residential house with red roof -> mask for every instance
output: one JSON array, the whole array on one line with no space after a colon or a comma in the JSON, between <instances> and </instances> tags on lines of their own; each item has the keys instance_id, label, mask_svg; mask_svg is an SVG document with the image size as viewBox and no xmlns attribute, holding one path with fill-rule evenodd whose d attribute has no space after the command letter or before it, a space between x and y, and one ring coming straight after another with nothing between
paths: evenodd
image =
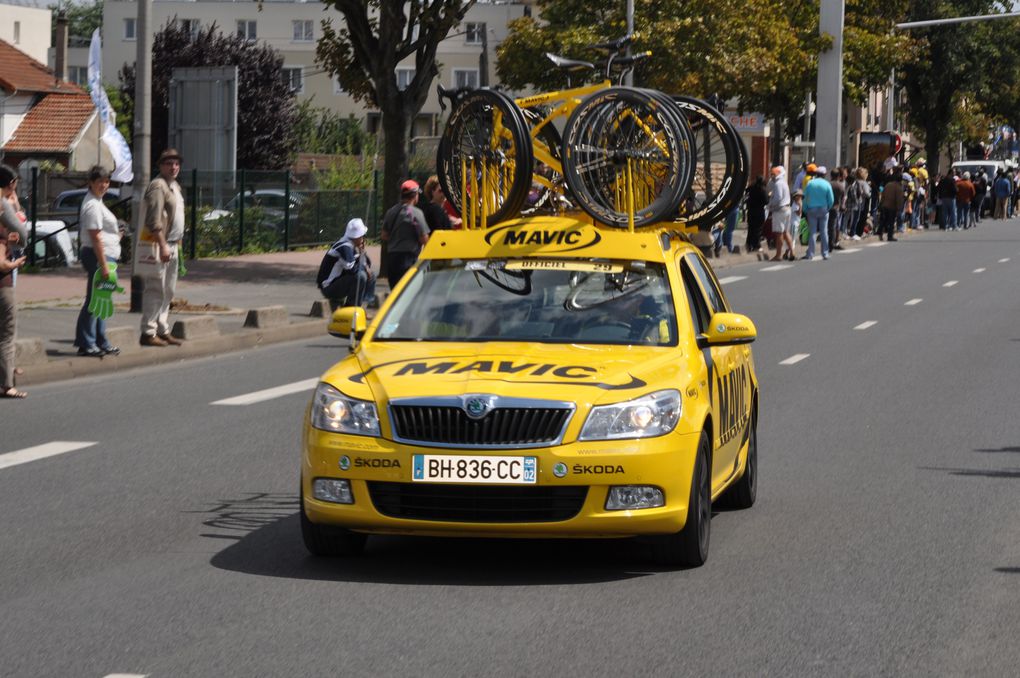
<instances>
[{"instance_id":1,"label":"residential house with red roof","mask_svg":"<svg viewBox=\"0 0 1020 678\"><path fill-rule=\"evenodd\" d=\"M0 149L3 163L16 167L28 160L57 162L70 170L83 171L97 163L113 168L112 158L100 139L101 131L97 113L89 95L79 87L56 77L53 71L7 42L0 39Z\"/></svg>"}]
</instances>

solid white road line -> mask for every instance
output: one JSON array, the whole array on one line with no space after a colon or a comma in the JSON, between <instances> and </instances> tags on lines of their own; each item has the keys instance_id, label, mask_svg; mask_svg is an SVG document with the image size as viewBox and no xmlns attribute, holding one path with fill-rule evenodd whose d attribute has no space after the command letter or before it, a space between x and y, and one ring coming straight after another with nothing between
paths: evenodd
<instances>
[{"instance_id":1,"label":"solid white road line","mask_svg":"<svg viewBox=\"0 0 1020 678\"><path fill-rule=\"evenodd\" d=\"M888 244L887 243L883 241L884 242L869 243L864 246L873 247L880 247L885 246Z\"/></svg>"},{"instance_id":2,"label":"solid white road line","mask_svg":"<svg viewBox=\"0 0 1020 678\"><path fill-rule=\"evenodd\" d=\"M915 298L905 302L904 306L905 305L912 306L920 303L924 300L920 298Z\"/></svg>"},{"instance_id":3,"label":"solid white road line","mask_svg":"<svg viewBox=\"0 0 1020 678\"><path fill-rule=\"evenodd\" d=\"M999 260L998 259L998 263L1006 263L1010 261L1010 258L1003 258Z\"/></svg>"},{"instance_id":4,"label":"solid white road line","mask_svg":"<svg viewBox=\"0 0 1020 678\"><path fill-rule=\"evenodd\" d=\"M746 279L748 276L730 276L719 279L720 284L724 285Z\"/></svg>"},{"instance_id":5,"label":"solid white road line","mask_svg":"<svg viewBox=\"0 0 1020 678\"><path fill-rule=\"evenodd\" d=\"M109 674L103 678L147 678L148 674L128 674L118 673L116 674Z\"/></svg>"},{"instance_id":6,"label":"solid white road line","mask_svg":"<svg viewBox=\"0 0 1020 678\"><path fill-rule=\"evenodd\" d=\"M280 397L313 389L319 382L318 377L276 387L212 402L212 405L238 406L249 405Z\"/></svg>"},{"instance_id":7,"label":"solid white road line","mask_svg":"<svg viewBox=\"0 0 1020 678\"><path fill-rule=\"evenodd\" d=\"M981 273L986 271L986 268L976 268L978 269L974 269L973 273Z\"/></svg>"},{"instance_id":8,"label":"solid white road line","mask_svg":"<svg viewBox=\"0 0 1020 678\"><path fill-rule=\"evenodd\" d=\"M954 286L959 282L955 280L951 280L943 284L943 287L950 287Z\"/></svg>"},{"instance_id":9,"label":"solid white road line","mask_svg":"<svg viewBox=\"0 0 1020 678\"><path fill-rule=\"evenodd\" d=\"M762 271L775 271L787 269L792 268L792 264L779 264L771 266L760 269Z\"/></svg>"},{"instance_id":10,"label":"solid white road line","mask_svg":"<svg viewBox=\"0 0 1020 678\"><path fill-rule=\"evenodd\" d=\"M45 458L94 446L96 442L56 441L0 455L0 469L14 466Z\"/></svg>"},{"instance_id":11,"label":"solid white road line","mask_svg":"<svg viewBox=\"0 0 1020 678\"><path fill-rule=\"evenodd\" d=\"M877 321L866 321L858 325L853 328L855 330L865 330L877 324Z\"/></svg>"},{"instance_id":12,"label":"solid white road line","mask_svg":"<svg viewBox=\"0 0 1020 678\"><path fill-rule=\"evenodd\" d=\"M847 254L854 253L862 251L860 248L846 248L842 250L837 250L837 252L839 252L843 254Z\"/></svg>"},{"instance_id":13,"label":"solid white road line","mask_svg":"<svg viewBox=\"0 0 1020 678\"><path fill-rule=\"evenodd\" d=\"M778 363L781 365L792 365L797 363L807 358L811 354L796 354Z\"/></svg>"}]
</instances>

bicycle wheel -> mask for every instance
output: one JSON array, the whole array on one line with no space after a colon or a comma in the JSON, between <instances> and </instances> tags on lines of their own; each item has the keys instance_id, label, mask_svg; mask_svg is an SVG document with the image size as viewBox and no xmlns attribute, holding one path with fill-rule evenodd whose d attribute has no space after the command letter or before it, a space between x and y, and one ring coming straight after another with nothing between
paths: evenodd
<instances>
[{"instance_id":1,"label":"bicycle wheel","mask_svg":"<svg viewBox=\"0 0 1020 678\"><path fill-rule=\"evenodd\" d=\"M533 162L531 143L523 113L509 97L495 90L479 89L466 94L456 102L439 143L437 155L438 176L445 194L460 214L467 228L491 226L519 215L530 187Z\"/></svg>"},{"instance_id":2,"label":"bicycle wheel","mask_svg":"<svg viewBox=\"0 0 1020 678\"><path fill-rule=\"evenodd\" d=\"M691 157L677 118L683 117L646 92L632 88L614 87L593 94L574 109L565 126L562 156L565 179L579 206L596 220L610 226L627 227L632 208L635 227L648 225L675 215L685 190L684 179Z\"/></svg>"},{"instance_id":3,"label":"bicycle wheel","mask_svg":"<svg viewBox=\"0 0 1020 678\"><path fill-rule=\"evenodd\" d=\"M676 221L695 225L705 230L724 218L739 203L747 183L749 162L746 147L733 126L723 114L702 100L681 95L673 95L673 100L686 114L696 137L702 137L702 142L694 163L694 178L691 189L695 198L689 209L681 211Z\"/></svg>"}]
</instances>

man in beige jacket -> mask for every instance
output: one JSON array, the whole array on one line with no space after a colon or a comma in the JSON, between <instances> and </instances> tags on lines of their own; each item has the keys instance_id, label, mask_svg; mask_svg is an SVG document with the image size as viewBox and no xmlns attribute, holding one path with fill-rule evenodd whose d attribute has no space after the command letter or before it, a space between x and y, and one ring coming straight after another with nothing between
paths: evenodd
<instances>
[{"instance_id":1,"label":"man in beige jacket","mask_svg":"<svg viewBox=\"0 0 1020 678\"><path fill-rule=\"evenodd\" d=\"M178 274L179 247L184 235L185 211L181 188L176 180L181 168L181 156L173 148L162 151L158 161L159 175L148 186L144 195L144 218L136 261L136 272L144 278L140 345L155 346L179 345L183 341L171 335L168 323L169 309L175 290Z\"/></svg>"}]
</instances>

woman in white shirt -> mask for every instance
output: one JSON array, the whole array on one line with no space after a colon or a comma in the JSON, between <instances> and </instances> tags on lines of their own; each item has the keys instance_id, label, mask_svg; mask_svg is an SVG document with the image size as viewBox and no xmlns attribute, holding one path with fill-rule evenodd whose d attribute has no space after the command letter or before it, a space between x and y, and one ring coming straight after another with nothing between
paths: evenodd
<instances>
[{"instance_id":1,"label":"woman in white shirt","mask_svg":"<svg viewBox=\"0 0 1020 678\"><path fill-rule=\"evenodd\" d=\"M118 262L121 253L119 225L115 216L102 201L110 185L110 172L97 164L88 171L88 191L81 205L79 223L79 232L82 244L80 258L87 273L87 287L86 298L77 321L75 344L78 348L78 354L83 356L100 357L109 354L115 355L120 353L120 348L110 345L105 335L105 320L98 318L89 312L93 289L93 282L97 269L102 278L116 283L116 272L111 270L109 264Z\"/></svg>"}]
</instances>

